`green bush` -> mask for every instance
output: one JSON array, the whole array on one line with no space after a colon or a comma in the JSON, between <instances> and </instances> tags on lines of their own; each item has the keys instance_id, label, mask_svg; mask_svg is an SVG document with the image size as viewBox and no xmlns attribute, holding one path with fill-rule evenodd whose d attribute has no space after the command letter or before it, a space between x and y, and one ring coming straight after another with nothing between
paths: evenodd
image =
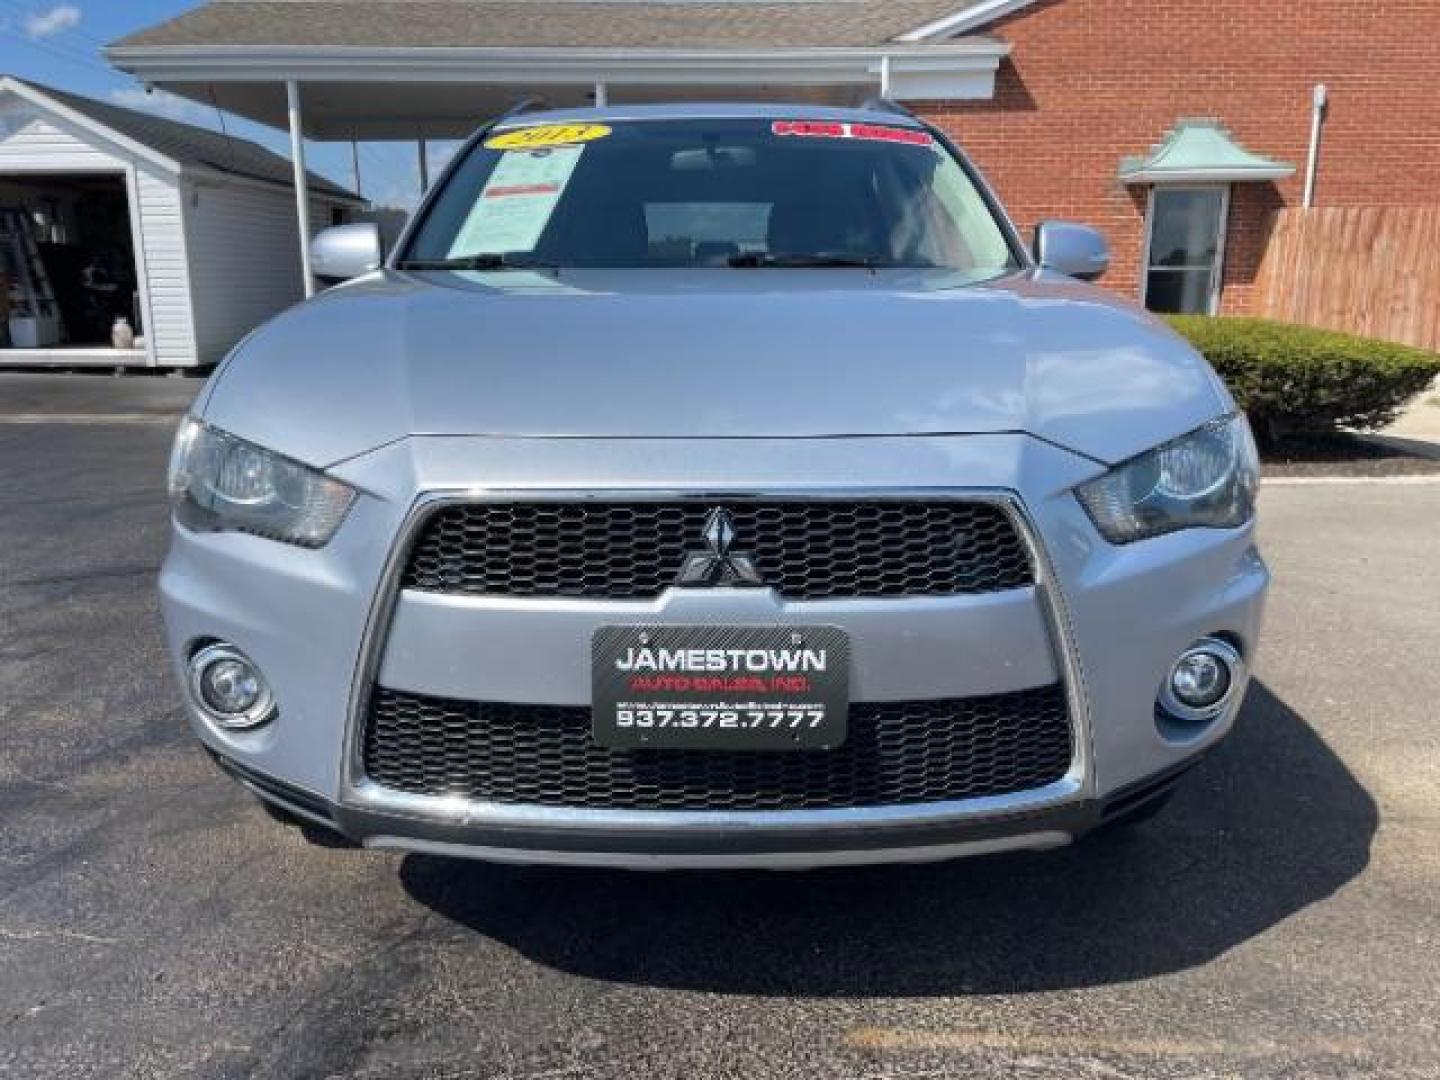
<instances>
[{"instance_id":1,"label":"green bush","mask_svg":"<svg viewBox=\"0 0 1440 1080\"><path fill-rule=\"evenodd\" d=\"M1338 427L1373 429L1390 422L1410 398L1425 389L1440 371L1440 355L1416 348L1309 327L1258 319L1169 316L1169 323L1209 359L1250 419L1258 437L1274 443L1291 434L1331 432Z\"/></svg>"}]
</instances>

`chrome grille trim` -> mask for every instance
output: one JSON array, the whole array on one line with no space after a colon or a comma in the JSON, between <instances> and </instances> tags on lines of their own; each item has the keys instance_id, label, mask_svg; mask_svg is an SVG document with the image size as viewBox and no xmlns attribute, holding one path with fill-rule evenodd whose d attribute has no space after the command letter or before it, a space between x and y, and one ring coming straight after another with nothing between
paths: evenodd
<instances>
[{"instance_id":1,"label":"chrome grille trim","mask_svg":"<svg viewBox=\"0 0 1440 1080\"><path fill-rule=\"evenodd\" d=\"M1018 494L1006 489L945 487L788 489L783 487L760 491L660 489L546 489L524 488L439 490L423 493L415 500L390 550L370 611L354 673L346 721L339 795L341 805L437 823L507 827L585 828L603 826L635 830L761 828L853 828L939 824L1054 807L1094 796L1090 706L1065 598L1048 555ZM1073 735L1074 758L1064 780L1030 792L911 806L737 812L617 810L500 804L396 792L366 779L362 759L363 725L401 588L403 571L418 534L430 515L443 506L476 501L532 501L549 499L565 501L699 500L703 501L772 500L964 500L992 503L1009 515L1034 566L1035 589L1062 678Z\"/></svg>"}]
</instances>

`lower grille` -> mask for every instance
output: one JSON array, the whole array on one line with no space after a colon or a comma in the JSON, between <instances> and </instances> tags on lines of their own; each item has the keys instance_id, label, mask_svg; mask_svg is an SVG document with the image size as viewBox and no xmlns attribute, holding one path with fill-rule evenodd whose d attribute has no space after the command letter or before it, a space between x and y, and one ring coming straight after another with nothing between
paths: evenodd
<instances>
[{"instance_id":1,"label":"lower grille","mask_svg":"<svg viewBox=\"0 0 1440 1080\"><path fill-rule=\"evenodd\" d=\"M619 809L749 811L904 805L1008 794L1039 788L1064 778L1072 758L1072 738L1063 689L1058 686L977 698L851 705L847 742L831 751L777 753L606 749L592 742L588 708L457 701L376 688L366 719L362 756L367 777L388 788L421 795L455 795L498 803Z\"/></svg>"}]
</instances>

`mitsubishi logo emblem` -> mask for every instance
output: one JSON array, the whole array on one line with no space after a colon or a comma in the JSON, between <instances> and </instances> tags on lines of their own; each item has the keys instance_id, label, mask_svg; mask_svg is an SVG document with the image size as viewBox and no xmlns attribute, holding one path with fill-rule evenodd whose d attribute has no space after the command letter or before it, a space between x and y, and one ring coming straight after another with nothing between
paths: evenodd
<instances>
[{"instance_id":1,"label":"mitsubishi logo emblem","mask_svg":"<svg viewBox=\"0 0 1440 1080\"><path fill-rule=\"evenodd\" d=\"M760 575L749 555L732 550L736 539L736 532L733 520L726 509L718 508L710 513L701 532L706 550L689 554L677 577L677 584L691 587L720 586L757 586L763 584Z\"/></svg>"}]
</instances>

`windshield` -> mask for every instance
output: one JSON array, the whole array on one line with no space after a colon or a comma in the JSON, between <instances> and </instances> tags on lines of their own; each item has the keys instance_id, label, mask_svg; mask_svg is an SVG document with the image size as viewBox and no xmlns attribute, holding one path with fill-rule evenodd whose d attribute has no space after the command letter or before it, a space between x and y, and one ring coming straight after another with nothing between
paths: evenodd
<instances>
[{"instance_id":1,"label":"windshield","mask_svg":"<svg viewBox=\"0 0 1440 1080\"><path fill-rule=\"evenodd\" d=\"M469 151L429 210L400 265L406 267L770 267L845 266L947 268L990 277L1018 266L996 217L964 167L926 131L908 127L861 123L743 119L684 119L538 125L492 134Z\"/></svg>"}]
</instances>

